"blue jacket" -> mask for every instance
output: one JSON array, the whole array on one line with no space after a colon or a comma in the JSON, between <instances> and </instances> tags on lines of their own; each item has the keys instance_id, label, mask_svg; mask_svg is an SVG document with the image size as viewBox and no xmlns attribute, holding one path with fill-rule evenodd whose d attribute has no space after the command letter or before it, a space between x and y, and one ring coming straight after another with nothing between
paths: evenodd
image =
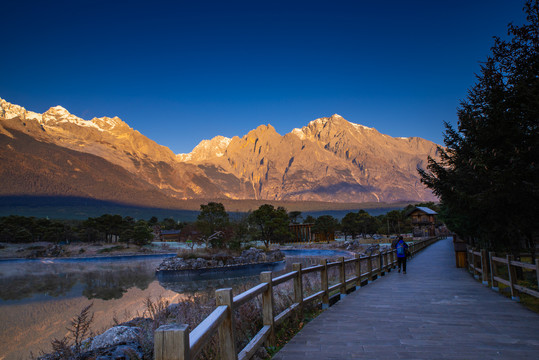
<instances>
[{"instance_id":1,"label":"blue jacket","mask_svg":"<svg viewBox=\"0 0 539 360\"><path fill-rule=\"evenodd\" d=\"M397 250L397 257L402 258L406 257L406 251L408 248L408 246L404 240L399 240L395 245L396 250L399 246L399 244L403 244L404 246L404 252L403 254L399 254Z\"/></svg>"}]
</instances>

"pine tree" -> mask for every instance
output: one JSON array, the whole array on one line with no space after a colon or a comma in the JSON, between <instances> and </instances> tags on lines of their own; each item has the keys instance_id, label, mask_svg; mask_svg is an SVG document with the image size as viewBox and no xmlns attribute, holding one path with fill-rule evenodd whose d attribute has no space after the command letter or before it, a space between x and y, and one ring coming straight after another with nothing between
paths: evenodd
<instances>
[{"instance_id":1,"label":"pine tree","mask_svg":"<svg viewBox=\"0 0 539 360\"><path fill-rule=\"evenodd\" d=\"M492 249L503 249L515 252L524 245L532 251L536 250L534 239L538 233L538 223L535 218L539 210L539 16L539 0L528 0L524 8L528 22L523 26L508 25L509 41L496 37L491 54L483 64L475 86L469 90L466 100L462 101L458 110L458 130L446 123L444 142L447 148L439 148L442 160L429 159L428 171L419 170L423 182L441 198L447 215L450 228L461 235L477 240L479 245Z\"/></svg>"}]
</instances>

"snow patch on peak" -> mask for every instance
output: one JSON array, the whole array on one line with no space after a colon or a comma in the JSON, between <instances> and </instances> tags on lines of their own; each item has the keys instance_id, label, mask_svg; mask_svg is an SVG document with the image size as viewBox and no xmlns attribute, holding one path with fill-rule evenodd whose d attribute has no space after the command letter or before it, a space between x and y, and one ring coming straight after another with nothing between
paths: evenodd
<instances>
[{"instance_id":1,"label":"snow patch on peak","mask_svg":"<svg viewBox=\"0 0 539 360\"><path fill-rule=\"evenodd\" d=\"M296 128L295 128L290 132L300 138L302 140L304 140L306 138L305 134L302 129Z\"/></svg>"},{"instance_id":2,"label":"snow patch on peak","mask_svg":"<svg viewBox=\"0 0 539 360\"><path fill-rule=\"evenodd\" d=\"M319 125L324 125L328 122L328 118L319 118L312 121L310 121L308 125L309 127Z\"/></svg>"},{"instance_id":3,"label":"snow patch on peak","mask_svg":"<svg viewBox=\"0 0 539 360\"><path fill-rule=\"evenodd\" d=\"M371 131L376 129L372 128L359 124L351 123L356 129L361 130L359 129L363 130L367 130Z\"/></svg>"},{"instance_id":4,"label":"snow patch on peak","mask_svg":"<svg viewBox=\"0 0 539 360\"><path fill-rule=\"evenodd\" d=\"M109 131L121 126L125 124L120 118L116 117L111 118L107 117L103 117L99 118L95 118L90 121L95 124L101 131Z\"/></svg>"},{"instance_id":5,"label":"snow patch on peak","mask_svg":"<svg viewBox=\"0 0 539 360\"><path fill-rule=\"evenodd\" d=\"M53 112L59 114L61 114L70 115L69 111L63 107L59 105L52 107L47 111L49 112Z\"/></svg>"},{"instance_id":6,"label":"snow patch on peak","mask_svg":"<svg viewBox=\"0 0 539 360\"><path fill-rule=\"evenodd\" d=\"M65 123L69 123L84 127L94 128L98 130L103 131L102 129L90 120L85 120L69 113L66 109L61 106L56 106L51 108L46 112L42 116L42 120L45 125L53 126L59 124Z\"/></svg>"},{"instance_id":7,"label":"snow patch on peak","mask_svg":"<svg viewBox=\"0 0 539 360\"><path fill-rule=\"evenodd\" d=\"M212 139L212 142L215 142L220 148L224 148L228 146L232 140L232 139L227 137L221 136L217 136Z\"/></svg>"},{"instance_id":8,"label":"snow patch on peak","mask_svg":"<svg viewBox=\"0 0 539 360\"><path fill-rule=\"evenodd\" d=\"M180 154L176 154L177 159L180 161L190 161L192 158L192 153L178 153Z\"/></svg>"},{"instance_id":9,"label":"snow patch on peak","mask_svg":"<svg viewBox=\"0 0 539 360\"><path fill-rule=\"evenodd\" d=\"M184 153L175 155L181 161L202 160L215 157L222 157L225 153L226 150L232 139L227 137L221 136L217 136L210 140L203 140L195 147L191 153L185 154Z\"/></svg>"},{"instance_id":10,"label":"snow patch on peak","mask_svg":"<svg viewBox=\"0 0 539 360\"><path fill-rule=\"evenodd\" d=\"M33 120L35 120L39 122L40 124L42 121L42 114L36 113L31 111L27 111L26 114L26 119Z\"/></svg>"}]
</instances>

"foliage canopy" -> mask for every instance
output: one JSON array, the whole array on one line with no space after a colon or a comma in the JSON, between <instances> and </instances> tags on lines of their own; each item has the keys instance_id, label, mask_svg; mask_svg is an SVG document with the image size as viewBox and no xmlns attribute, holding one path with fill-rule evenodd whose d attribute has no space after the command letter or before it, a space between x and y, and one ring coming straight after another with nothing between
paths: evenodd
<instances>
[{"instance_id":1,"label":"foliage canopy","mask_svg":"<svg viewBox=\"0 0 539 360\"><path fill-rule=\"evenodd\" d=\"M419 170L423 182L439 196L443 204L442 211L448 227L460 235L489 249L503 249L515 252L522 246L535 250L534 238L537 234L539 225L535 218L539 211L539 128L539 0L527 0L524 9L527 15L527 24L520 26L508 25L509 41L496 37L490 55L482 65L475 85L470 89L467 97L458 108L459 128L455 129L447 122L444 140L446 148L438 147L442 160L429 159L428 171Z\"/></svg>"}]
</instances>

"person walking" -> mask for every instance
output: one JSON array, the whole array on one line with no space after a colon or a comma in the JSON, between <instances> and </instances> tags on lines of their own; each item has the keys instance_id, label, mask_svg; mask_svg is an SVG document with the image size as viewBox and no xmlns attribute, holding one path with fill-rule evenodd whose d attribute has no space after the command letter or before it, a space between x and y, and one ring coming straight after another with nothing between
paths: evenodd
<instances>
[{"instance_id":1,"label":"person walking","mask_svg":"<svg viewBox=\"0 0 539 360\"><path fill-rule=\"evenodd\" d=\"M397 254L398 273L400 273L402 267L403 273L404 274L406 274L406 266L407 252L408 246L405 241L404 241L402 236L399 236L398 241L396 242L394 247L395 247Z\"/></svg>"}]
</instances>

